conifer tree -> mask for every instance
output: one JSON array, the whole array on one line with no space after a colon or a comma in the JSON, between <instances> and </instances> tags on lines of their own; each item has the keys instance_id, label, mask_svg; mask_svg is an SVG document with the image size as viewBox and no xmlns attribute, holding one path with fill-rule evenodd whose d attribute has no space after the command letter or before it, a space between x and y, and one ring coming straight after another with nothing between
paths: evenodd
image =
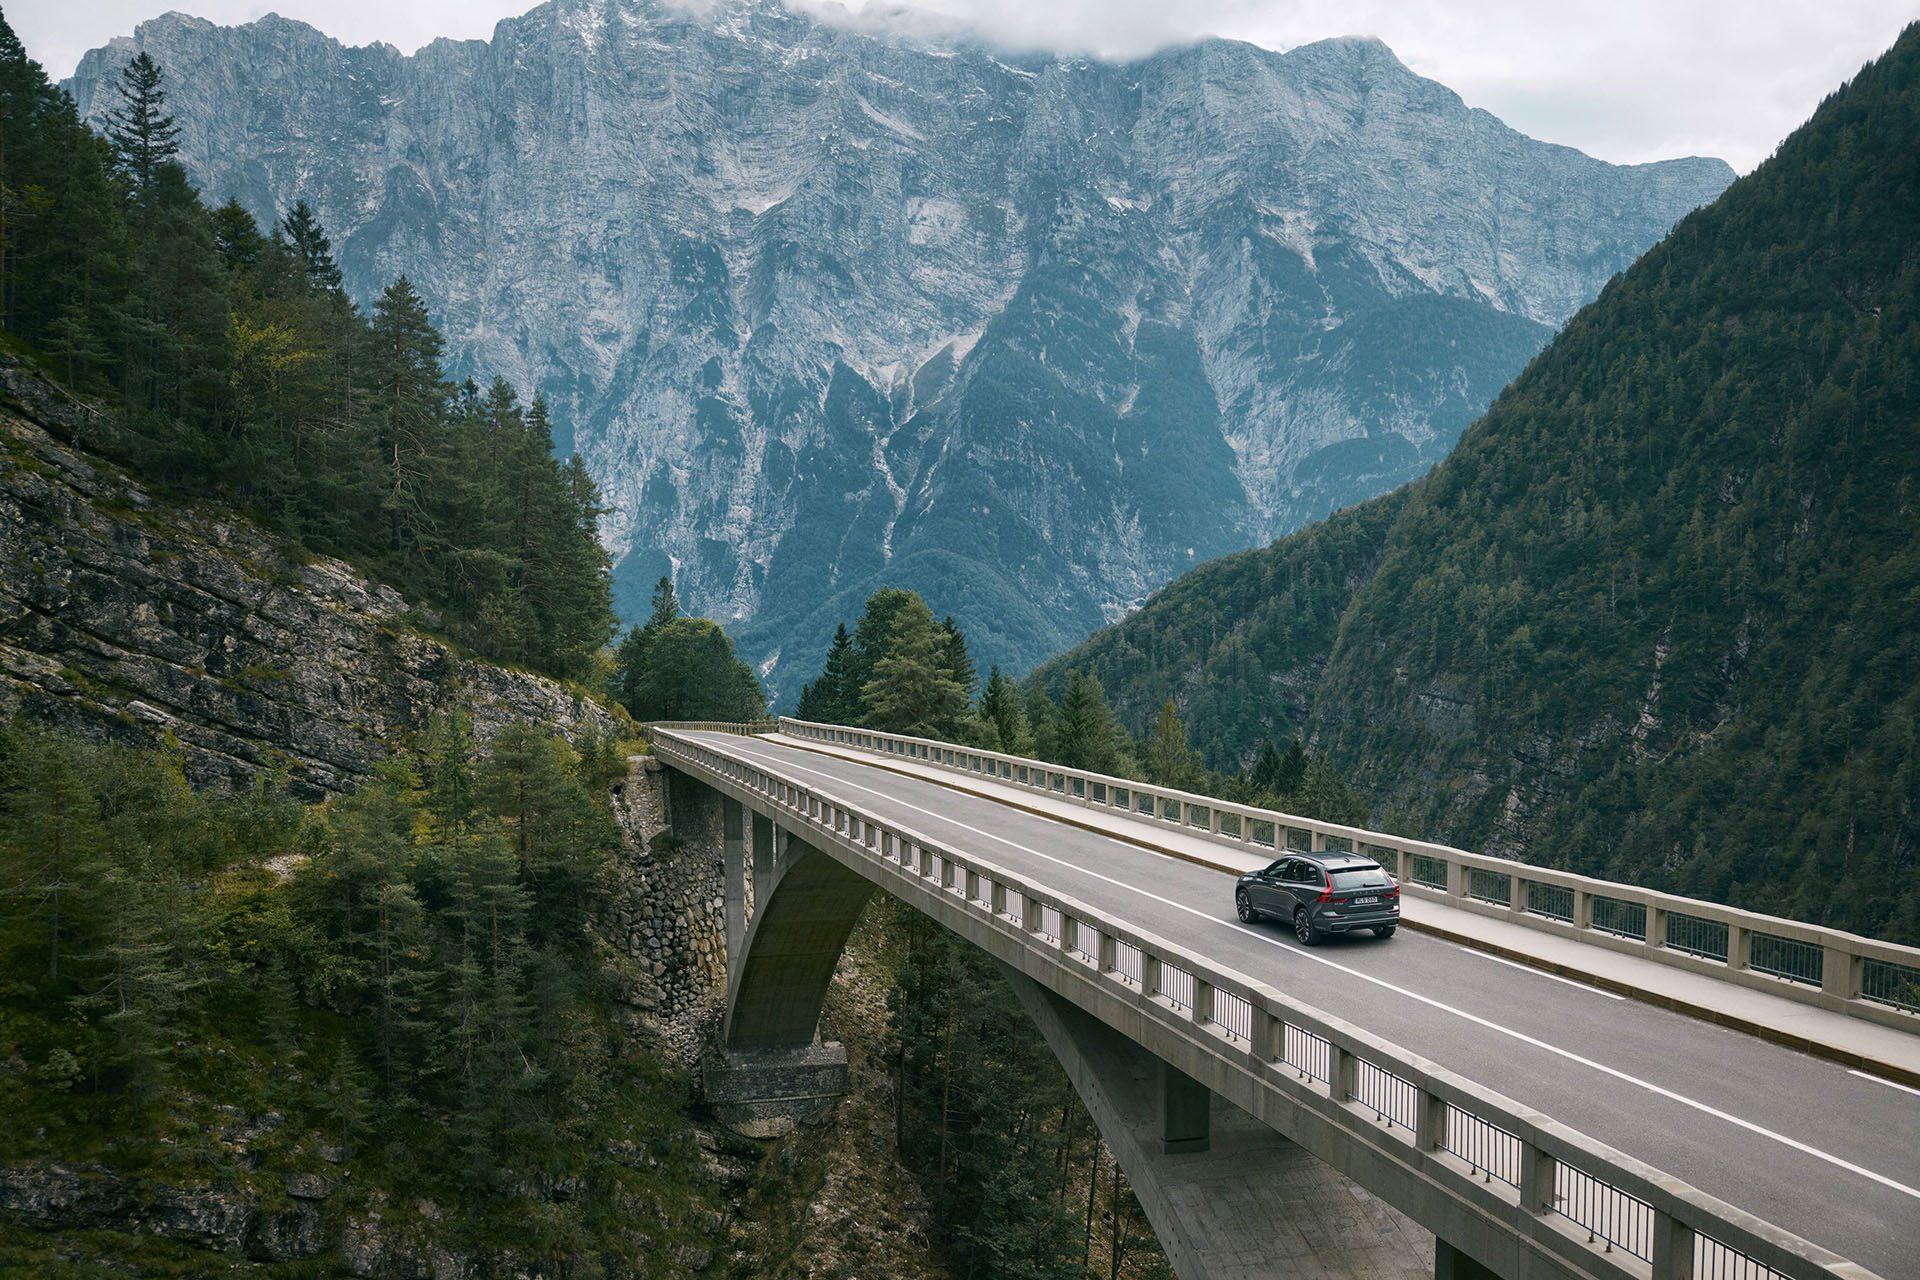
<instances>
[{"instance_id":1,"label":"conifer tree","mask_svg":"<svg viewBox=\"0 0 1920 1280\"><path fill-rule=\"evenodd\" d=\"M145 51L141 51L123 68L118 86L119 105L106 112L105 132L114 149L119 166L136 192L144 191L161 167L177 154L180 130L174 118L165 112L166 96L161 69Z\"/></svg>"},{"instance_id":2,"label":"conifer tree","mask_svg":"<svg viewBox=\"0 0 1920 1280\"><path fill-rule=\"evenodd\" d=\"M321 292L335 292L342 289L342 274L333 256L331 243L310 205L301 198L284 214L277 233L293 254L311 288Z\"/></svg>"},{"instance_id":3,"label":"conifer tree","mask_svg":"<svg viewBox=\"0 0 1920 1280\"><path fill-rule=\"evenodd\" d=\"M1008 754L1027 755L1033 751L1033 741L1017 687L996 665L992 666L980 703L980 718L991 740L987 744L991 748Z\"/></svg>"},{"instance_id":4,"label":"conifer tree","mask_svg":"<svg viewBox=\"0 0 1920 1280\"><path fill-rule=\"evenodd\" d=\"M1100 683L1088 669L1071 674L1061 706L1056 742L1050 759L1067 767L1123 776L1131 771L1132 765L1126 745L1126 735L1111 711Z\"/></svg>"},{"instance_id":5,"label":"conifer tree","mask_svg":"<svg viewBox=\"0 0 1920 1280\"><path fill-rule=\"evenodd\" d=\"M441 370L441 338L428 319L425 305L404 275L386 289L374 307L373 332L377 386L375 405L379 465L384 474L379 505L385 518L389 551L397 556L418 550L425 538L426 496L437 454L447 397Z\"/></svg>"},{"instance_id":6,"label":"conifer tree","mask_svg":"<svg viewBox=\"0 0 1920 1280\"><path fill-rule=\"evenodd\" d=\"M267 244L251 214L233 198L213 211L212 224L214 247L229 270L238 273L246 273L257 267Z\"/></svg>"},{"instance_id":7,"label":"conifer tree","mask_svg":"<svg viewBox=\"0 0 1920 1280\"><path fill-rule=\"evenodd\" d=\"M1162 704L1147 746L1145 767L1148 779L1159 785L1178 788L1190 788L1195 784L1198 768L1175 702L1169 697Z\"/></svg>"},{"instance_id":8,"label":"conifer tree","mask_svg":"<svg viewBox=\"0 0 1920 1280\"><path fill-rule=\"evenodd\" d=\"M959 723L969 706L969 696L955 678L949 651L949 636L934 620L923 599L912 593L902 593L904 597L891 608L891 622L886 646L862 692L869 726L890 732L951 739L958 736Z\"/></svg>"}]
</instances>

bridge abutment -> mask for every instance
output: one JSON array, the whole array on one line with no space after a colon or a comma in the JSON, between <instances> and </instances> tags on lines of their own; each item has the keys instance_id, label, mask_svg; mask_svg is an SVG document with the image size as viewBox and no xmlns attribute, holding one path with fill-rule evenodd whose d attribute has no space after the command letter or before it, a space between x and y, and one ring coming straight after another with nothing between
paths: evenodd
<instances>
[{"instance_id":1,"label":"bridge abutment","mask_svg":"<svg viewBox=\"0 0 1920 1280\"><path fill-rule=\"evenodd\" d=\"M709 1056L702 1065L703 1094L721 1121L736 1132L752 1138L776 1138L791 1132L797 1125L828 1114L848 1087L848 1060L844 1047L835 1041L788 1049L723 1050Z\"/></svg>"}]
</instances>

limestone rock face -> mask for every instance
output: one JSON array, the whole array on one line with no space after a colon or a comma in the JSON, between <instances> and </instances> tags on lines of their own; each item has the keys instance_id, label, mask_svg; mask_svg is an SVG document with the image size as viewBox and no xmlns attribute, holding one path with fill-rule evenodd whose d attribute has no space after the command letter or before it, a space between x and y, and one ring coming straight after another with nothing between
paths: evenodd
<instances>
[{"instance_id":1,"label":"limestone rock face","mask_svg":"<svg viewBox=\"0 0 1920 1280\"><path fill-rule=\"evenodd\" d=\"M1023 669L1122 613L1196 561L1262 542L1426 470L1579 304L1733 175L1716 159L1618 167L1522 136L1364 39L1335 39L1281 53L1212 39L1123 64L1003 53L957 38L853 29L757 0L555 0L498 25L491 41L438 41L408 57L385 45L351 49L275 15L235 28L170 13L83 60L69 88L94 119L112 105L112 77L137 47L166 68L190 172L211 199L238 198L264 220L303 197L321 214L361 301L404 272L431 302L459 370L501 374L553 401L563 433L604 487L619 604L632 617L664 571L694 608L724 620L783 698L817 668L832 628L882 582L915 587L959 620L983 659Z\"/></svg>"},{"instance_id":2,"label":"limestone rock face","mask_svg":"<svg viewBox=\"0 0 1920 1280\"><path fill-rule=\"evenodd\" d=\"M193 781L246 783L264 771L284 770L295 793L312 799L349 788L393 749L424 730L436 709L464 708L483 743L512 719L529 719L570 737L617 728L607 709L541 676L466 659L416 627L404 598L334 559L294 557L267 533L230 513L168 505L116 470L61 442L88 431L88 409L58 398L46 383L0 357L0 716L19 711L92 737L143 743L170 731L179 740Z\"/></svg>"}]
</instances>

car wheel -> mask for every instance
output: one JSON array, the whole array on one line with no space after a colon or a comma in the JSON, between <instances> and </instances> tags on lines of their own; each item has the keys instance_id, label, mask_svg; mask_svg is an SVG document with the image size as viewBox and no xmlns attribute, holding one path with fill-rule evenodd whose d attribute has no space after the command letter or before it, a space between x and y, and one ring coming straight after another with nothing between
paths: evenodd
<instances>
[{"instance_id":1,"label":"car wheel","mask_svg":"<svg viewBox=\"0 0 1920 1280\"><path fill-rule=\"evenodd\" d=\"M1245 889L1236 889L1236 908L1239 919L1244 923L1250 924L1256 922L1261 918L1259 912L1253 908L1249 895Z\"/></svg>"},{"instance_id":2,"label":"car wheel","mask_svg":"<svg viewBox=\"0 0 1920 1280\"><path fill-rule=\"evenodd\" d=\"M1377 937L1384 940L1392 937L1396 931L1397 925L1389 924L1374 927L1374 932Z\"/></svg>"},{"instance_id":3,"label":"car wheel","mask_svg":"<svg viewBox=\"0 0 1920 1280\"><path fill-rule=\"evenodd\" d=\"M1293 918L1294 932L1302 944L1308 946L1316 945L1321 936L1305 906L1296 908Z\"/></svg>"}]
</instances>

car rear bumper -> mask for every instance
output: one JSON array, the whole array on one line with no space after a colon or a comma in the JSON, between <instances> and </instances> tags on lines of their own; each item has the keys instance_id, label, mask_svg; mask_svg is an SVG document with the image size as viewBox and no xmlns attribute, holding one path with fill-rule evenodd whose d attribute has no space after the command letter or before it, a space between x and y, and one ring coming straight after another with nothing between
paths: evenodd
<instances>
[{"instance_id":1,"label":"car rear bumper","mask_svg":"<svg viewBox=\"0 0 1920 1280\"><path fill-rule=\"evenodd\" d=\"M1326 932L1335 933L1399 923L1400 911L1394 908L1389 910L1344 914L1338 917L1319 916L1315 922L1317 927Z\"/></svg>"}]
</instances>

